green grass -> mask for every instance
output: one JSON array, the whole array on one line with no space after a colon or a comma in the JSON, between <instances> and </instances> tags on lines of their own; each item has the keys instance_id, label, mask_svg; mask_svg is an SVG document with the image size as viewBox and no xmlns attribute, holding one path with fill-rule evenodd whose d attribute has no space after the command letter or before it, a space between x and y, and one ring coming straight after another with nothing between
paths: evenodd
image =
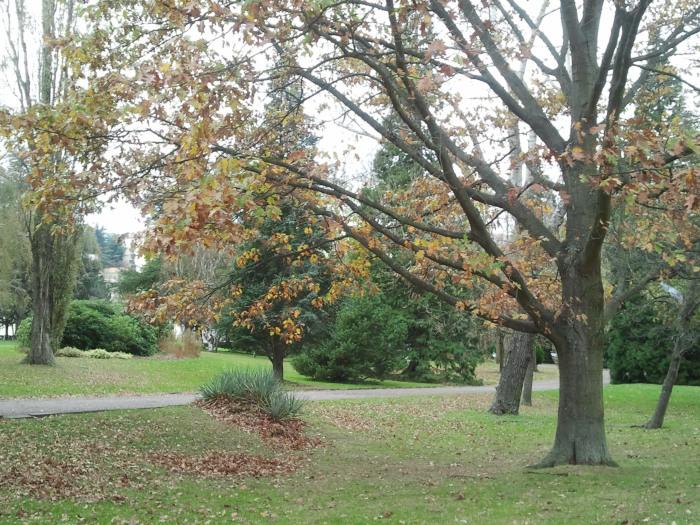
<instances>
[{"instance_id":1,"label":"green grass","mask_svg":"<svg viewBox=\"0 0 700 525\"><path fill-rule=\"evenodd\" d=\"M544 455L553 437L557 393L535 393L535 406L517 417L495 417L484 412L489 396L437 396L426 398L309 403L306 418L310 423L309 433L323 436L325 445L299 454L302 466L296 473L273 478L220 478L168 473L148 461L150 453L172 451L195 455L213 451L253 453L272 456L281 453L266 447L255 437L214 421L194 407L65 416L28 420L0 422L0 441L4 444L0 472L12 472L11 482L0 483L0 523L195 523L364 524L368 523L415 524L479 523L492 524L690 524L700 522L700 388L679 387L674 392L665 430L647 431L630 426L647 418L659 393L657 386L623 385L605 389L609 445L621 468L567 466L529 473L524 467ZM71 473L67 489L49 477L60 468ZM40 494L47 481L59 492Z\"/></svg>"},{"instance_id":2,"label":"green grass","mask_svg":"<svg viewBox=\"0 0 700 525\"><path fill-rule=\"evenodd\" d=\"M182 359L142 358L127 360L103 360L57 357L55 367L28 366L21 363L23 355L17 351L14 342L0 342L0 398L55 396L59 395L182 392L193 392L224 370L241 367L272 367L267 357L229 352L208 353L204 352L197 358ZM315 381L297 373L288 360L285 365L285 380L296 388L342 389L434 386L428 384L389 380L356 384L349 384Z\"/></svg>"}]
</instances>

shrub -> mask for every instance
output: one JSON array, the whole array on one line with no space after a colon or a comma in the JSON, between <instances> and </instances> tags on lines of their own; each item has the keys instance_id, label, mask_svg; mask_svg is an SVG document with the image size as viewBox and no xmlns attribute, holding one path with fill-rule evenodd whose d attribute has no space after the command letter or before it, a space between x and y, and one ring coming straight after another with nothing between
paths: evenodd
<instances>
[{"instance_id":1,"label":"shrub","mask_svg":"<svg viewBox=\"0 0 700 525\"><path fill-rule=\"evenodd\" d=\"M627 305L611 321L607 336L608 341L606 356L613 383L662 383L667 371L674 342L674 330L662 321L654 303L643 298L638 298L625 304ZM676 384L700 385L700 347L696 346L686 353L681 366Z\"/></svg>"},{"instance_id":2,"label":"shrub","mask_svg":"<svg viewBox=\"0 0 700 525\"><path fill-rule=\"evenodd\" d=\"M104 349L94 349L83 352L85 357L93 358L98 359L108 359L112 358L111 353Z\"/></svg>"},{"instance_id":3,"label":"shrub","mask_svg":"<svg viewBox=\"0 0 700 525\"><path fill-rule=\"evenodd\" d=\"M186 358L199 357L203 347L202 341L194 331L190 330L185 330L178 338L172 333L161 339L158 345L161 352L179 358Z\"/></svg>"},{"instance_id":4,"label":"shrub","mask_svg":"<svg viewBox=\"0 0 700 525\"><path fill-rule=\"evenodd\" d=\"M464 383L474 385L479 385L483 382L476 378L476 368L481 360L481 356L480 352L468 344L470 342L459 343L452 341L448 341L434 340L432 350L434 362L443 380L450 382Z\"/></svg>"},{"instance_id":5,"label":"shrub","mask_svg":"<svg viewBox=\"0 0 700 525\"><path fill-rule=\"evenodd\" d=\"M116 352L109 352L110 358L113 359L123 359L121 360L131 359L135 356L134 355L129 353L114 351Z\"/></svg>"},{"instance_id":6,"label":"shrub","mask_svg":"<svg viewBox=\"0 0 700 525\"><path fill-rule=\"evenodd\" d=\"M16 334L16 339L20 348L26 349L31 346L31 340L32 318L28 317L22 320L17 329Z\"/></svg>"},{"instance_id":7,"label":"shrub","mask_svg":"<svg viewBox=\"0 0 700 525\"><path fill-rule=\"evenodd\" d=\"M85 357L85 352L79 349L72 347L64 347L55 352L56 357L69 357L76 358Z\"/></svg>"},{"instance_id":8,"label":"shrub","mask_svg":"<svg viewBox=\"0 0 700 525\"><path fill-rule=\"evenodd\" d=\"M239 369L225 372L216 377L199 389L204 400L211 400L224 396L262 411L275 420L281 420L295 417L303 407L303 401L290 392L286 391L270 370L264 369Z\"/></svg>"},{"instance_id":9,"label":"shrub","mask_svg":"<svg viewBox=\"0 0 700 525\"><path fill-rule=\"evenodd\" d=\"M337 315L335 325L330 338L313 347L304 348L303 353L294 359L294 367L302 374L318 379L337 381L357 381L369 378L383 378L399 368L408 333L408 322L402 312L392 307L383 300L382 294L374 294L350 299L343 304Z\"/></svg>"},{"instance_id":10,"label":"shrub","mask_svg":"<svg viewBox=\"0 0 700 525\"><path fill-rule=\"evenodd\" d=\"M146 356L151 355L157 352L157 338L155 329L137 318L121 313L116 306L105 301L84 301L80 300L71 302L61 345L84 350L101 348L111 352L123 352L135 355ZM23 321L18 330L18 340L22 336L20 346L29 346L31 335L31 317Z\"/></svg>"},{"instance_id":11,"label":"shrub","mask_svg":"<svg viewBox=\"0 0 700 525\"><path fill-rule=\"evenodd\" d=\"M151 327L145 323L133 317L126 315L115 315L108 318L106 324L110 337L106 340L104 345L105 349L111 352L123 352L135 355L146 356L154 354L157 350L157 340L156 331Z\"/></svg>"},{"instance_id":12,"label":"shrub","mask_svg":"<svg viewBox=\"0 0 700 525\"><path fill-rule=\"evenodd\" d=\"M536 364L543 364L545 361L545 350L542 346L537 345L535 348Z\"/></svg>"},{"instance_id":13,"label":"shrub","mask_svg":"<svg viewBox=\"0 0 700 525\"><path fill-rule=\"evenodd\" d=\"M104 349L94 349L85 351L71 347L65 347L58 350L55 355L59 357L86 358L103 359L132 359L134 355L122 352L109 352Z\"/></svg>"},{"instance_id":14,"label":"shrub","mask_svg":"<svg viewBox=\"0 0 700 525\"><path fill-rule=\"evenodd\" d=\"M291 392L282 391L278 391L269 397L266 407L266 413L274 420L279 421L296 417L297 415L302 409L304 405L304 401Z\"/></svg>"}]
</instances>

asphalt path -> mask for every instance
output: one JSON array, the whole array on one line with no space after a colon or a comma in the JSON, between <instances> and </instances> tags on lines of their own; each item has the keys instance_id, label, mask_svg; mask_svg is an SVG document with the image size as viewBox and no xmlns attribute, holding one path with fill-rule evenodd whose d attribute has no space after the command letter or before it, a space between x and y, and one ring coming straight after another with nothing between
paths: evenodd
<instances>
[{"instance_id":1,"label":"asphalt path","mask_svg":"<svg viewBox=\"0 0 700 525\"><path fill-rule=\"evenodd\" d=\"M172 393L168 394L96 396L75 396L44 398L26 398L0 399L0 418L15 419L37 417L62 414L95 412L114 410L161 408L161 407L187 405L195 401L199 397L192 393ZM415 396L484 393L495 393L495 386L442 386L438 387L337 390L302 390L296 392L299 397L311 401L376 398L389 398ZM558 378L533 382L533 391L554 390L558 388ZM603 376L604 383L609 385L610 379L607 369Z\"/></svg>"}]
</instances>

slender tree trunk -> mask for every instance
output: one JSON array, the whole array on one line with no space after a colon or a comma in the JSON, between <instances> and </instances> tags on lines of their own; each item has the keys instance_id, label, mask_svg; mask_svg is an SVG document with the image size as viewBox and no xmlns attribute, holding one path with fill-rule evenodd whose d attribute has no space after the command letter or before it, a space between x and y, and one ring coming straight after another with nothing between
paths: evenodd
<instances>
[{"instance_id":1,"label":"slender tree trunk","mask_svg":"<svg viewBox=\"0 0 700 525\"><path fill-rule=\"evenodd\" d=\"M677 330L670 362L662 387L655 411L649 421L643 427L649 429L657 429L662 427L666 412L674 386L676 382L682 359L687 350L696 344L698 339L697 332L692 330L691 321L698 307L698 296L700 292L700 285L697 280L693 280L684 295L676 325Z\"/></svg>"},{"instance_id":2,"label":"slender tree trunk","mask_svg":"<svg viewBox=\"0 0 700 525\"><path fill-rule=\"evenodd\" d=\"M500 329L498 329L497 334L496 357L499 367L499 372L502 372L504 364L505 359L504 358L504 332Z\"/></svg>"},{"instance_id":3,"label":"slender tree trunk","mask_svg":"<svg viewBox=\"0 0 700 525\"><path fill-rule=\"evenodd\" d=\"M524 406L532 406L532 391L534 375L536 368L536 357L534 345L530 344L531 348L531 356L526 371L522 393L522 397L521 401Z\"/></svg>"},{"instance_id":4,"label":"slender tree trunk","mask_svg":"<svg viewBox=\"0 0 700 525\"><path fill-rule=\"evenodd\" d=\"M507 337L508 350L506 362L500 377L495 398L489 410L492 413L500 415L505 414L518 414L525 376L531 359L533 335L515 332Z\"/></svg>"},{"instance_id":5,"label":"slender tree trunk","mask_svg":"<svg viewBox=\"0 0 700 525\"><path fill-rule=\"evenodd\" d=\"M652 416L643 428L652 429L658 429L662 427L665 415L678 374L682 358L682 352L679 351L679 343L676 342L667 373L663 382L660 396L657 403L655 410Z\"/></svg>"},{"instance_id":6,"label":"slender tree trunk","mask_svg":"<svg viewBox=\"0 0 700 525\"><path fill-rule=\"evenodd\" d=\"M5 334L4 339L5 341L9 340L9 324L5 324Z\"/></svg>"}]
</instances>

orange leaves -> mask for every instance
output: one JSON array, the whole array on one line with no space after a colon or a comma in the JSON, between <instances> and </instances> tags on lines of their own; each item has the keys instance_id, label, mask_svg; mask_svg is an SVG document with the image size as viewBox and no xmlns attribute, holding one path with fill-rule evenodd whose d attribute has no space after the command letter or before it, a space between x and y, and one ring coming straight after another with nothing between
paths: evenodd
<instances>
[{"instance_id":1,"label":"orange leaves","mask_svg":"<svg viewBox=\"0 0 700 525\"><path fill-rule=\"evenodd\" d=\"M215 298L208 298L208 286L202 281L187 281L183 279L171 279L163 284L159 290L151 290L137 294L131 298L128 304L129 309L140 314L150 323L158 325L174 321L194 329L210 326L216 319L217 314L226 303L227 299Z\"/></svg>"},{"instance_id":2,"label":"orange leaves","mask_svg":"<svg viewBox=\"0 0 700 525\"><path fill-rule=\"evenodd\" d=\"M425 50L424 57L427 61L428 60L436 56L443 55L447 49L447 47L441 39L437 38L432 41Z\"/></svg>"}]
</instances>

